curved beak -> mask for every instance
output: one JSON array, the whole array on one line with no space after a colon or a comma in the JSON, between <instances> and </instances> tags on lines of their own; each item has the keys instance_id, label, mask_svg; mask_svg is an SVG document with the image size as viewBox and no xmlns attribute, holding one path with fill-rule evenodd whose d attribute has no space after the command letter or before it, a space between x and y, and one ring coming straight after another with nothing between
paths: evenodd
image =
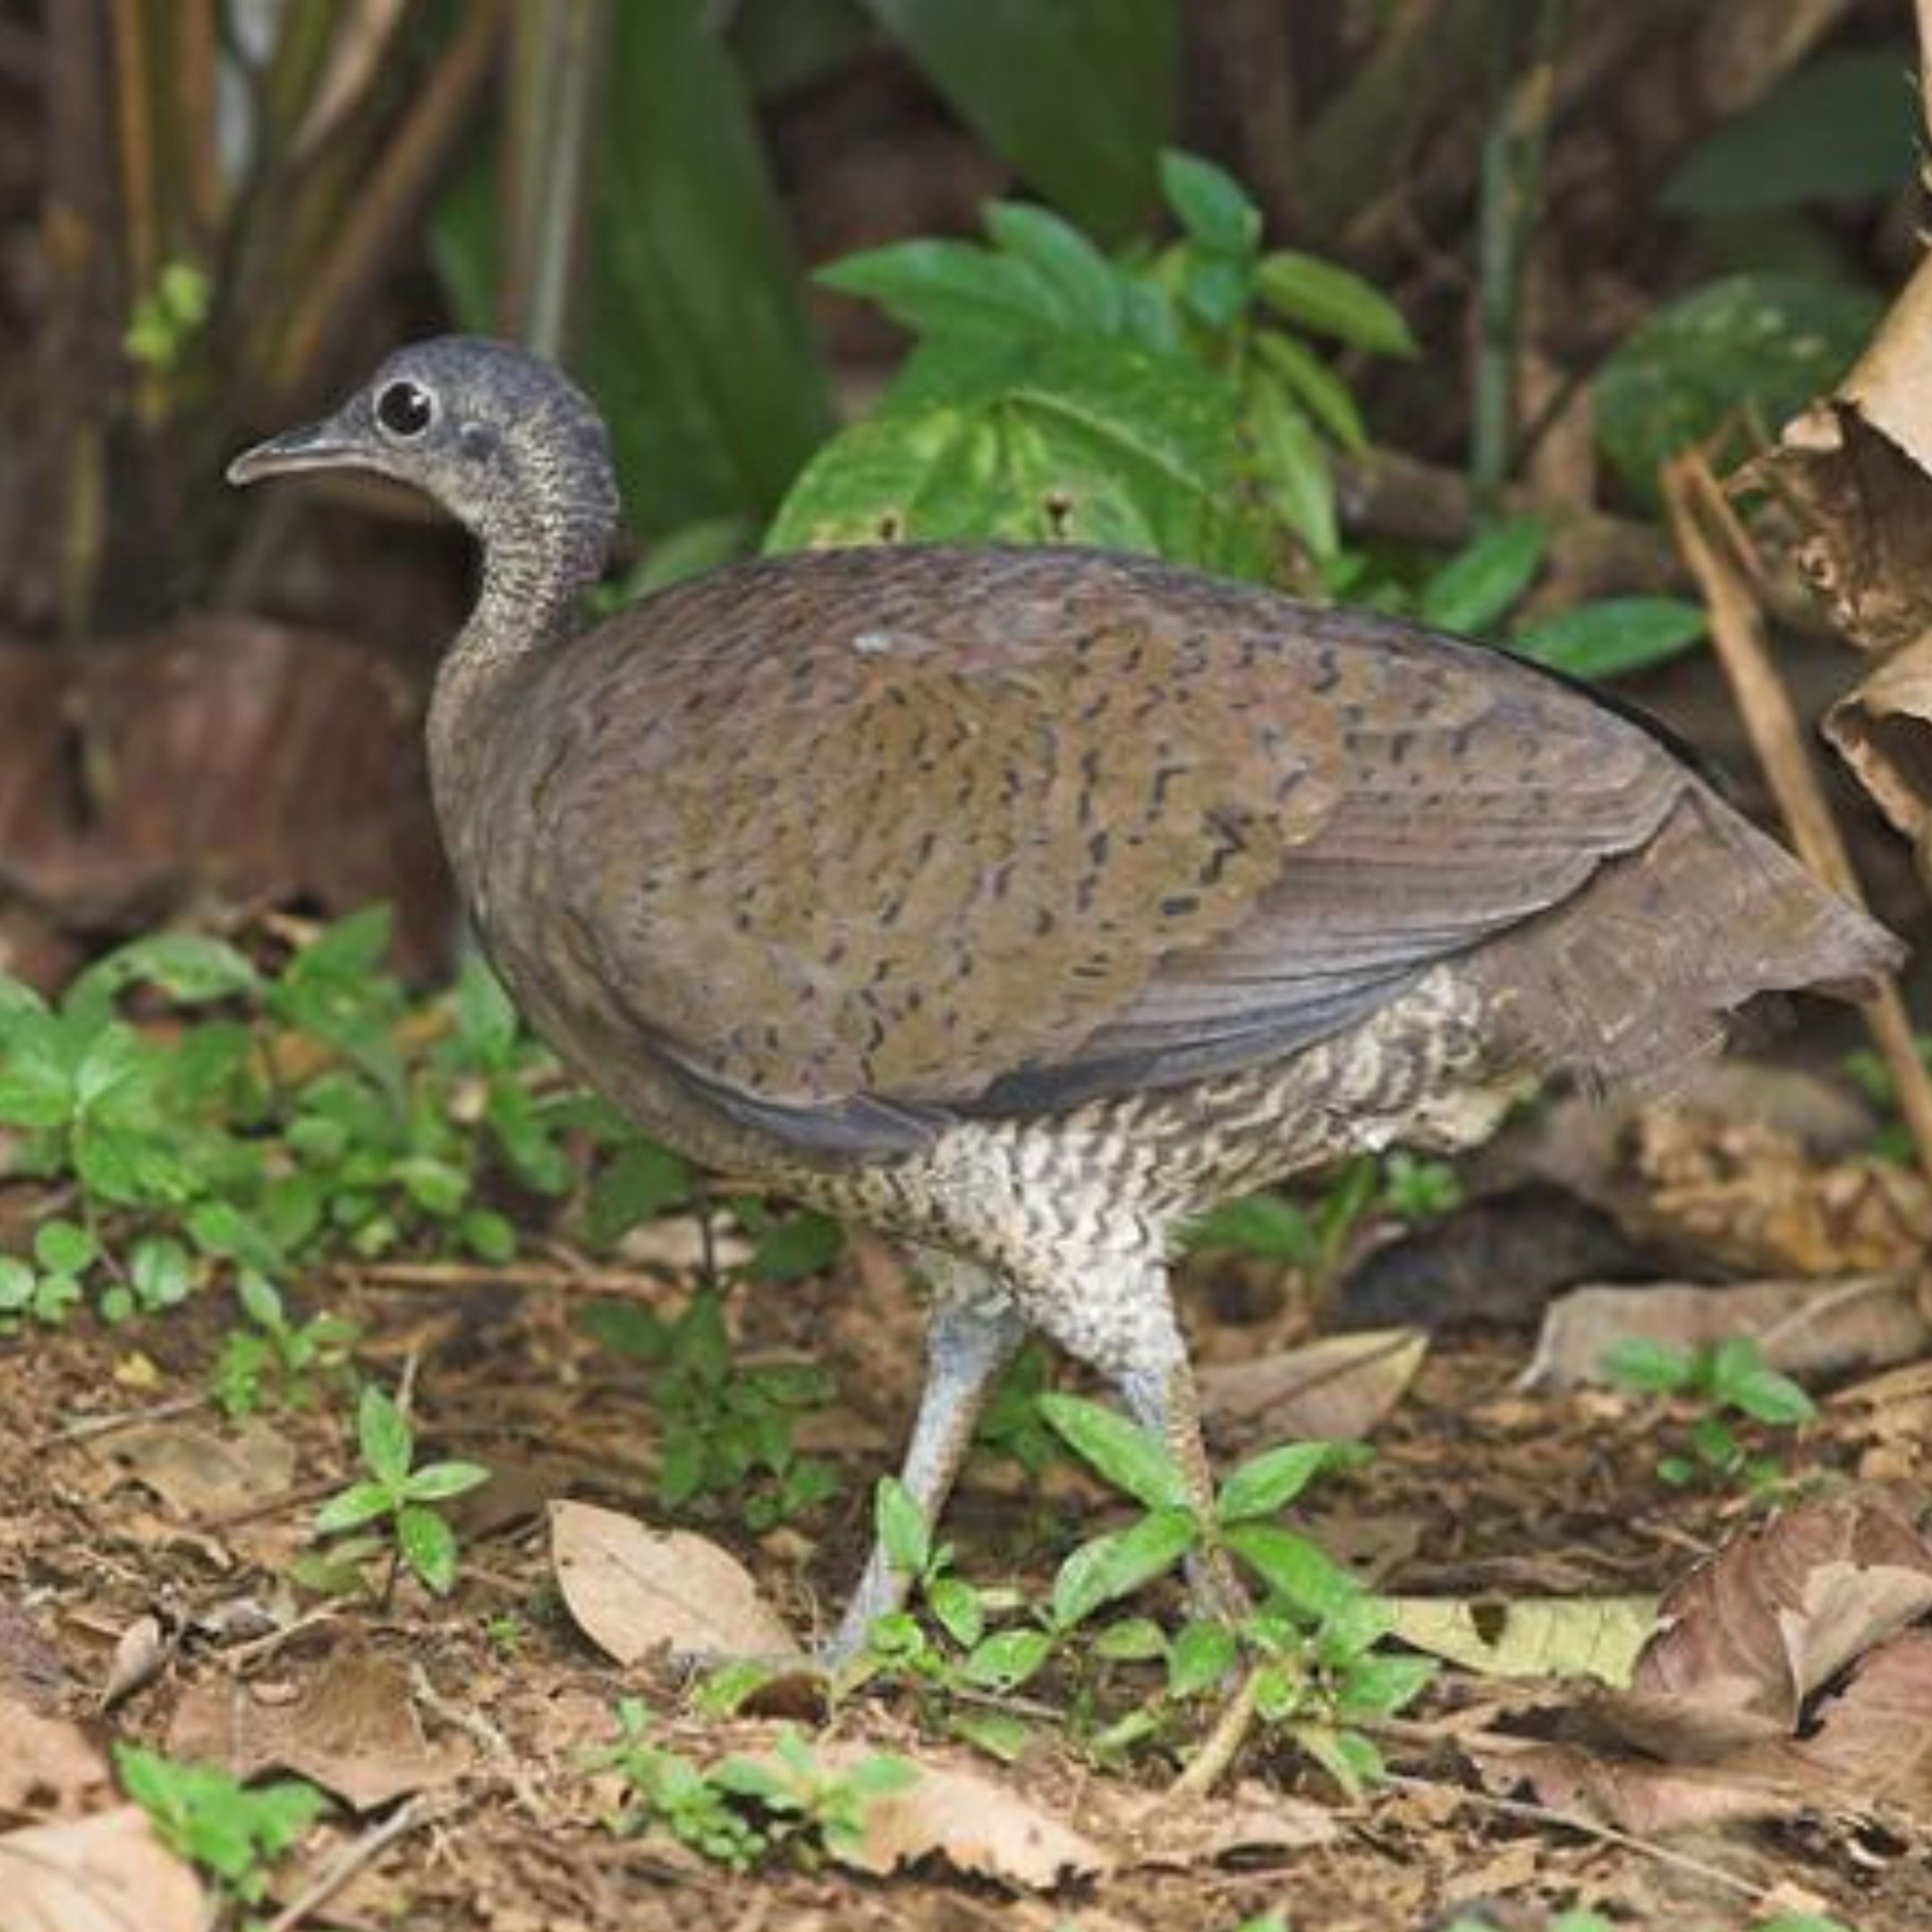
<instances>
[{"instance_id":1,"label":"curved beak","mask_svg":"<svg viewBox=\"0 0 1932 1932\"><path fill-rule=\"evenodd\" d=\"M359 442L343 430L336 419L332 418L266 439L236 456L227 466L225 476L230 485L245 486L268 476L361 464L367 460Z\"/></svg>"}]
</instances>

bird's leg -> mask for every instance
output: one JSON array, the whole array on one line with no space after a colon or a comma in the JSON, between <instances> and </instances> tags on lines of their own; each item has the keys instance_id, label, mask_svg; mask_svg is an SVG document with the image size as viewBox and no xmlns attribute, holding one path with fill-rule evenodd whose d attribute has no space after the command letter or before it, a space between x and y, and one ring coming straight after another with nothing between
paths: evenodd
<instances>
[{"instance_id":1,"label":"bird's leg","mask_svg":"<svg viewBox=\"0 0 1932 1932\"><path fill-rule=\"evenodd\" d=\"M1196 1384L1172 1301L1165 1262L1157 1253L1140 1251L1091 1258L1077 1275L1021 1283L1021 1301L1027 1315L1067 1351L1099 1371L1114 1386L1133 1420L1164 1442L1186 1482L1189 1502L1204 1527L1214 1522L1215 1483L1202 1434ZM1252 1604L1224 1552L1209 1546L1189 1562L1189 1582L1196 1615L1230 1623L1245 1617Z\"/></svg>"},{"instance_id":2,"label":"bird's leg","mask_svg":"<svg viewBox=\"0 0 1932 1932\"><path fill-rule=\"evenodd\" d=\"M927 1373L900 1479L930 1530L936 1525L969 1445L992 1383L1015 1353L1029 1325L996 1276L977 1264L934 1250L924 1258L932 1296L927 1336ZM819 1651L822 1660L835 1666L862 1649L873 1622L903 1606L911 1580L891 1563L882 1542L877 1540L835 1632Z\"/></svg>"}]
</instances>

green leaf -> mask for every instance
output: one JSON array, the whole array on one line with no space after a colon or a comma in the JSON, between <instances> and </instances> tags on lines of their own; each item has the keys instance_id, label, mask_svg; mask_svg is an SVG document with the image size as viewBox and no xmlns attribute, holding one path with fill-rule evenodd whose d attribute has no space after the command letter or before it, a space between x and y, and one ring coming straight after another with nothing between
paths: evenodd
<instances>
[{"instance_id":1,"label":"green leaf","mask_svg":"<svg viewBox=\"0 0 1932 1932\"><path fill-rule=\"evenodd\" d=\"M1168 1448L1158 1438L1109 1408L1084 1399L1056 1393L1044 1393L1038 1399L1038 1412L1071 1448L1107 1482L1151 1510L1186 1509L1191 1500L1186 1479Z\"/></svg>"},{"instance_id":2,"label":"green leaf","mask_svg":"<svg viewBox=\"0 0 1932 1932\"><path fill-rule=\"evenodd\" d=\"M1339 445L1354 453L1368 447L1367 433L1352 390L1334 370L1296 337L1268 328L1257 333L1253 345L1259 358L1293 393L1308 411Z\"/></svg>"},{"instance_id":3,"label":"green leaf","mask_svg":"<svg viewBox=\"0 0 1932 1932\"><path fill-rule=\"evenodd\" d=\"M1690 1388L1697 1380L1699 1366L1695 1353L1685 1348L1639 1337L1628 1337L1613 1343L1602 1355L1600 1371L1608 1381L1635 1390L1661 1394L1678 1394Z\"/></svg>"},{"instance_id":4,"label":"green leaf","mask_svg":"<svg viewBox=\"0 0 1932 1932\"><path fill-rule=\"evenodd\" d=\"M1118 332L1124 319L1123 277L1089 240L1063 218L1047 209L1019 202L996 201L987 204L983 213L988 233L1000 250L1032 264L1064 300L1073 328L1107 334Z\"/></svg>"},{"instance_id":5,"label":"green leaf","mask_svg":"<svg viewBox=\"0 0 1932 1932\"><path fill-rule=\"evenodd\" d=\"M377 903L328 923L292 961L284 978L311 979L327 978L359 982L377 975L386 958L393 938L394 915L387 904Z\"/></svg>"},{"instance_id":6,"label":"green leaf","mask_svg":"<svg viewBox=\"0 0 1932 1932\"><path fill-rule=\"evenodd\" d=\"M31 1305L36 1287L36 1276L32 1268L18 1258L0 1256L0 1314L11 1314L26 1309Z\"/></svg>"},{"instance_id":7,"label":"green leaf","mask_svg":"<svg viewBox=\"0 0 1932 1932\"><path fill-rule=\"evenodd\" d=\"M1173 1697L1183 1699L1199 1696L1216 1689L1230 1676L1238 1661L1239 1645L1233 1632L1222 1623L1196 1620L1183 1626L1174 1640L1168 1657L1168 1691Z\"/></svg>"},{"instance_id":8,"label":"green leaf","mask_svg":"<svg viewBox=\"0 0 1932 1932\"><path fill-rule=\"evenodd\" d=\"M1192 1253L1226 1250L1292 1266L1307 1266L1319 1258L1320 1244L1309 1220L1297 1207L1276 1194L1257 1194L1221 1204L1192 1224L1186 1241Z\"/></svg>"},{"instance_id":9,"label":"green leaf","mask_svg":"<svg viewBox=\"0 0 1932 1932\"><path fill-rule=\"evenodd\" d=\"M890 1476L881 1479L876 1490L874 1513L877 1537L894 1571L903 1577L917 1578L924 1574L932 1556L931 1530L926 1516L900 1479Z\"/></svg>"},{"instance_id":10,"label":"green leaf","mask_svg":"<svg viewBox=\"0 0 1932 1932\"><path fill-rule=\"evenodd\" d=\"M962 1649L971 1649L982 1640L985 1629L984 1608L978 1590L960 1578L943 1574L925 1585L925 1598L933 1616L950 1639Z\"/></svg>"},{"instance_id":11,"label":"green leaf","mask_svg":"<svg viewBox=\"0 0 1932 1932\"><path fill-rule=\"evenodd\" d=\"M1216 1514L1223 1524L1273 1516L1296 1497L1318 1474L1344 1460L1341 1445L1323 1441L1284 1445L1262 1453L1238 1467L1220 1487Z\"/></svg>"},{"instance_id":12,"label":"green leaf","mask_svg":"<svg viewBox=\"0 0 1932 1932\"><path fill-rule=\"evenodd\" d=\"M206 1253L243 1261L267 1273L279 1268L284 1258L279 1247L257 1223L229 1201L216 1199L196 1203L185 1217L186 1233Z\"/></svg>"},{"instance_id":13,"label":"green leaf","mask_svg":"<svg viewBox=\"0 0 1932 1932\"><path fill-rule=\"evenodd\" d=\"M390 1514L396 1502L389 1488L376 1481L358 1481L327 1500L318 1511L314 1523L317 1536L335 1535Z\"/></svg>"},{"instance_id":14,"label":"green leaf","mask_svg":"<svg viewBox=\"0 0 1932 1932\"><path fill-rule=\"evenodd\" d=\"M637 1140L623 1148L598 1174L592 1186L585 1214L585 1235L593 1246L607 1250L631 1228L689 1202L693 1190L691 1168L682 1157L651 1142Z\"/></svg>"},{"instance_id":15,"label":"green leaf","mask_svg":"<svg viewBox=\"0 0 1932 1932\"><path fill-rule=\"evenodd\" d=\"M1258 245L1263 225L1261 211L1233 175L1212 161L1180 150L1166 149L1159 157L1160 182L1165 199L1189 236L1205 249L1227 256L1247 256Z\"/></svg>"},{"instance_id":16,"label":"green leaf","mask_svg":"<svg viewBox=\"0 0 1932 1932\"><path fill-rule=\"evenodd\" d=\"M997 1633L982 1640L963 1661L960 1668L967 1682L982 1688L1008 1691L1018 1688L1038 1673L1051 1654L1053 1640L1047 1632L1035 1629L1018 1629Z\"/></svg>"},{"instance_id":17,"label":"green leaf","mask_svg":"<svg viewBox=\"0 0 1932 1932\"><path fill-rule=\"evenodd\" d=\"M799 1211L779 1222L762 1235L744 1267L744 1273L753 1281L778 1283L806 1279L834 1266L844 1250L844 1234L839 1224L828 1217L810 1211Z\"/></svg>"},{"instance_id":18,"label":"green leaf","mask_svg":"<svg viewBox=\"0 0 1932 1932\"><path fill-rule=\"evenodd\" d=\"M454 1581L458 1565L458 1546L455 1533L443 1517L431 1509L407 1504L396 1514L397 1542L409 1566L436 1596L446 1595Z\"/></svg>"},{"instance_id":19,"label":"green leaf","mask_svg":"<svg viewBox=\"0 0 1932 1932\"><path fill-rule=\"evenodd\" d=\"M1261 295L1278 314L1296 326L1374 352L1407 357L1416 354L1417 343L1402 312L1361 276L1334 263L1292 250L1279 250L1262 258L1257 279Z\"/></svg>"},{"instance_id":20,"label":"green leaf","mask_svg":"<svg viewBox=\"0 0 1932 1932\"><path fill-rule=\"evenodd\" d=\"M1033 262L955 240L915 239L852 254L814 272L814 281L840 292L874 301L901 326L922 335L997 339L1021 330L1053 333L1067 329L1075 318L1067 294Z\"/></svg>"},{"instance_id":21,"label":"green leaf","mask_svg":"<svg viewBox=\"0 0 1932 1932\"><path fill-rule=\"evenodd\" d=\"M1250 1521L1230 1526L1224 1534L1226 1546L1254 1569L1270 1590L1302 1614L1319 1619L1335 1613L1362 1591L1360 1583L1308 1538L1275 1525Z\"/></svg>"},{"instance_id":22,"label":"green leaf","mask_svg":"<svg viewBox=\"0 0 1932 1932\"><path fill-rule=\"evenodd\" d=\"M1509 642L1515 654L1585 679L1605 679L1634 673L1675 657L1702 640L1707 631L1707 615L1700 605L1662 596L1631 596L1595 601L1523 626Z\"/></svg>"},{"instance_id":23,"label":"green leaf","mask_svg":"<svg viewBox=\"0 0 1932 1932\"><path fill-rule=\"evenodd\" d=\"M1827 55L1796 70L1698 142L1681 158L1661 191L1661 206L1676 212L1726 216L1798 207L1807 201L1888 197L1912 181L1918 130L1913 89L1917 56L1903 46L1890 50Z\"/></svg>"},{"instance_id":24,"label":"green leaf","mask_svg":"<svg viewBox=\"0 0 1932 1932\"><path fill-rule=\"evenodd\" d=\"M1648 502L1657 501L1657 472L1665 460L1693 445L1711 443L1713 462L1722 467L1746 447L1750 421L1775 427L1833 385L1864 347L1883 308L1871 291L1788 275L1743 275L1721 279L1658 309L1631 334L1598 373L1592 390L1598 441L1623 481Z\"/></svg>"},{"instance_id":25,"label":"green leaf","mask_svg":"<svg viewBox=\"0 0 1932 1932\"><path fill-rule=\"evenodd\" d=\"M1419 614L1423 623L1436 629L1477 636L1496 623L1527 590L1541 567L1547 538L1542 522L1533 516L1522 516L1499 525L1466 547L1431 578L1421 592Z\"/></svg>"},{"instance_id":26,"label":"green leaf","mask_svg":"<svg viewBox=\"0 0 1932 1932\"><path fill-rule=\"evenodd\" d=\"M463 1044L488 1065L504 1064L518 1038L519 1024L516 1011L504 989L484 961L473 955L464 961L456 983L457 1030Z\"/></svg>"},{"instance_id":27,"label":"green leaf","mask_svg":"<svg viewBox=\"0 0 1932 1932\"><path fill-rule=\"evenodd\" d=\"M411 1471L402 1485L402 1494L415 1503L429 1503L449 1500L467 1493L491 1480L491 1470L483 1465L458 1460L445 1460L430 1463Z\"/></svg>"},{"instance_id":28,"label":"green leaf","mask_svg":"<svg viewBox=\"0 0 1932 1932\"><path fill-rule=\"evenodd\" d=\"M463 1215L458 1226L465 1247L480 1260L496 1266L511 1262L518 1252L519 1239L515 1224L506 1216L493 1210L471 1209Z\"/></svg>"},{"instance_id":29,"label":"green leaf","mask_svg":"<svg viewBox=\"0 0 1932 1932\"><path fill-rule=\"evenodd\" d=\"M1123 238L1139 225L1153 196L1157 153L1169 132L1175 106L1181 10L1174 0L865 0L869 12L909 48L917 64L965 123L1031 186L1085 229L1107 242Z\"/></svg>"},{"instance_id":30,"label":"green leaf","mask_svg":"<svg viewBox=\"0 0 1932 1932\"><path fill-rule=\"evenodd\" d=\"M73 1085L77 1110L91 1109L140 1077L146 1051L136 1031L124 1023L112 1022L104 1027L90 1043L75 1069Z\"/></svg>"},{"instance_id":31,"label":"green leaf","mask_svg":"<svg viewBox=\"0 0 1932 1932\"><path fill-rule=\"evenodd\" d=\"M99 1251L97 1241L88 1230L67 1219L53 1218L40 1224L33 1237L33 1254L40 1267L52 1273L79 1276L94 1262Z\"/></svg>"},{"instance_id":32,"label":"green leaf","mask_svg":"<svg viewBox=\"0 0 1932 1932\"><path fill-rule=\"evenodd\" d=\"M1077 1547L1064 1561L1055 1577L1052 1599L1053 1620L1059 1629L1072 1628L1106 1604L1128 1596L1174 1567L1199 1540L1199 1527L1191 1510L1184 1506L1159 1508L1126 1529L1101 1536Z\"/></svg>"},{"instance_id":33,"label":"green leaf","mask_svg":"<svg viewBox=\"0 0 1932 1932\"><path fill-rule=\"evenodd\" d=\"M363 1389L358 1411L358 1440L362 1460L375 1479L394 1493L400 1493L408 1476L414 1455L413 1432L408 1420L389 1394L372 1383Z\"/></svg>"},{"instance_id":34,"label":"green leaf","mask_svg":"<svg viewBox=\"0 0 1932 1932\"><path fill-rule=\"evenodd\" d=\"M1335 557L1340 547L1335 486L1328 454L1311 421L1282 383L1263 374L1250 385L1250 434L1255 454L1257 475L1274 509L1318 563Z\"/></svg>"},{"instance_id":35,"label":"green leaf","mask_svg":"<svg viewBox=\"0 0 1932 1932\"><path fill-rule=\"evenodd\" d=\"M1154 1661L1166 1657L1169 1646L1165 1634L1158 1624L1147 1616L1131 1616L1111 1623L1091 1638L1092 1654L1111 1662L1137 1663Z\"/></svg>"},{"instance_id":36,"label":"green leaf","mask_svg":"<svg viewBox=\"0 0 1932 1932\"><path fill-rule=\"evenodd\" d=\"M0 1069L0 1123L38 1130L63 1127L71 1120L75 1105L72 1076L41 1040L15 1040Z\"/></svg>"},{"instance_id":37,"label":"green leaf","mask_svg":"<svg viewBox=\"0 0 1932 1932\"><path fill-rule=\"evenodd\" d=\"M128 1256L130 1283L141 1306L155 1311L172 1307L186 1300L192 1287L192 1263L187 1249L181 1241L166 1236L145 1236L135 1242Z\"/></svg>"},{"instance_id":38,"label":"green leaf","mask_svg":"<svg viewBox=\"0 0 1932 1932\"><path fill-rule=\"evenodd\" d=\"M132 984L151 984L178 1004L188 1005L209 1003L253 993L259 979L250 958L231 944L209 936L182 932L165 932L147 935L108 953L80 976L72 990L113 995Z\"/></svg>"}]
</instances>

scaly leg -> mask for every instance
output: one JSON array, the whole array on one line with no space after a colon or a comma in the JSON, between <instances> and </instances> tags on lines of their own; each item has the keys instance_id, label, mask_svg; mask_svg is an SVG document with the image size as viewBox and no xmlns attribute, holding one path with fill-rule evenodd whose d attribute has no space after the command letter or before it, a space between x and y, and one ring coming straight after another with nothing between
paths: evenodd
<instances>
[{"instance_id":1,"label":"scaly leg","mask_svg":"<svg viewBox=\"0 0 1932 1932\"><path fill-rule=\"evenodd\" d=\"M927 1374L900 1479L931 1530L939 1518L970 1443L991 1385L1023 1341L1029 1325L999 1280L978 1263L930 1250L922 1258L932 1295L927 1337ZM861 1650L873 1621L902 1606L910 1580L890 1563L882 1544L877 1542L835 1632L819 1651L822 1661L836 1665Z\"/></svg>"}]
</instances>

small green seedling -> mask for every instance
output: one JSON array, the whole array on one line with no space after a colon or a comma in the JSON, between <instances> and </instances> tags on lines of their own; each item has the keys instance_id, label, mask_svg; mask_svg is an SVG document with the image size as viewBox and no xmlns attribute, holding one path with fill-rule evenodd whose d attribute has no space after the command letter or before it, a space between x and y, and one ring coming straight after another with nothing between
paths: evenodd
<instances>
[{"instance_id":1,"label":"small green seedling","mask_svg":"<svg viewBox=\"0 0 1932 1932\"><path fill-rule=\"evenodd\" d=\"M299 1322L290 1319L277 1289L258 1271L244 1267L237 1272L236 1294L245 1320L225 1335L210 1378L215 1399L231 1418L250 1414L272 1401L304 1408L313 1402L318 1380L325 1377L340 1377L349 1374L349 1351L362 1332L357 1323L323 1312Z\"/></svg>"},{"instance_id":2,"label":"small green seedling","mask_svg":"<svg viewBox=\"0 0 1932 1932\"><path fill-rule=\"evenodd\" d=\"M146 1812L161 1840L180 1856L211 1876L224 1894L250 1903L259 1901L267 1890L270 1867L292 1848L327 1807L327 1800L314 1786L296 1779L280 1780L258 1788L249 1788L225 1771L211 1766L177 1762L144 1748L123 1742L114 1747L117 1768L127 1795Z\"/></svg>"},{"instance_id":3,"label":"small green seedling","mask_svg":"<svg viewBox=\"0 0 1932 1932\"><path fill-rule=\"evenodd\" d=\"M706 1857L741 1873L781 1856L809 1870L829 1857L853 1857L862 1845L869 1806L877 1800L909 1787L918 1775L910 1764L879 1753L834 1769L822 1766L797 1731L786 1726L766 1758L733 1757L707 1768L651 1740L648 1712L637 1699L624 1699L618 1705L619 1741L594 1759L594 1768L615 1770L627 1785L628 1803L613 1824L623 1831L661 1829Z\"/></svg>"},{"instance_id":4,"label":"small green seedling","mask_svg":"<svg viewBox=\"0 0 1932 1932\"><path fill-rule=\"evenodd\" d=\"M434 1506L464 1494L488 1479L489 1470L476 1463L445 1460L414 1468L414 1437L410 1423L392 1397L372 1384L364 1389L358 1411L358 1441L368 1478L353 1483L328 1501L318 1514L314 1530L318 1537L334 1537L378 1523L385 1525L386 1536L359 1540L359 1555L371 1555L386 1542L392 1550L392 1579L396 1560L405 1563L436 1595L446 1594L455 1581L459 1554L455 1532ZM351 1553L339 1548L335 1554L341 1559Z\"/></svg>"},{"instance_id":5,"label":"small green seedling","mask_svg":"<svg viewBox=\"0 0 1932 1932\"><path fill-rule=\"evenodd\" d=\"M91 1233L73 1221L56 1217L42 1222L34 1232L30 1261L13 1257L0 1257L0 1320L12 1326L24 1315L48 1326L60 1326L84 1298L83 1282L98 1258L98 1243Z\"/></svg>"},{"instance_id":6,"label":"small green seedling","mask_svg":"<svg viewBox=\"0 0 1932 1932\"><path fill-rule=\"evenodd\" d=\"M1759 1343L1750 1336L1731 1336L1702 1348L1688 1348L1634 1337L1614 1345L1604 1357L1604 1372L1611 1381L1631 1390L1686 1399L1702 1410L1689 1432L1687 1452L1668 1453L1657 1462L1658 1476L1671 1485L1740 1485L1755 1492L1774 1488L1784 1479L1776 1460L1754 1452L1739 1436L1729 1418L1741 1418L1771 1428L1792 1428L1812 1419L1816 1408L1801 1386L1767 1366Z\"/></svg>"}]
</instances>

